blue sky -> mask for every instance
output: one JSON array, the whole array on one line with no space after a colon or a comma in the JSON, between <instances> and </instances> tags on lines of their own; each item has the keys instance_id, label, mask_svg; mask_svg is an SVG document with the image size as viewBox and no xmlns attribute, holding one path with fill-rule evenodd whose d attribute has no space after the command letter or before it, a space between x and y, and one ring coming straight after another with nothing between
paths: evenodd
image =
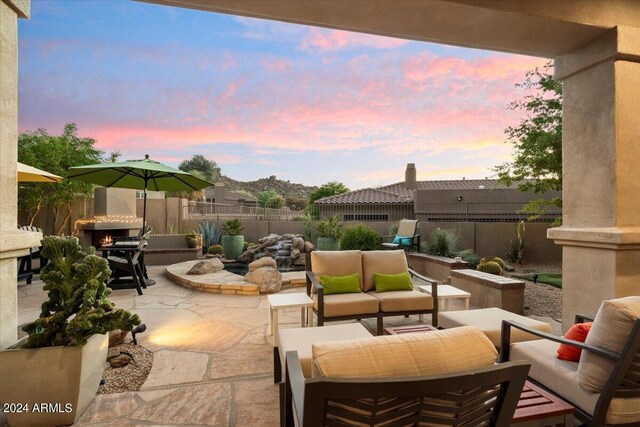
<instances>
[{"instance_id":1,"label":"blue sky","mask_svg":"<svg viewBox=\"0 0 640 427\"><path fill-rule=\"evenodd\" d=\"M331 180L343 181L352 189L400 181L407 161L416 163L419 179L449 179L491 176L491 167L511 157L511 147L504 143L504 128L517 123L521 114L507 109L509 102L523 95L513 84L523 80L525 71L546 62L541 59L424 43L126 1L32 1L32 19L19 22L19 124L21 132L43 128L58 134L67 122L76 122L82 136L94 137L105 152L120 150L124 158L139 158L148 152L152 158L174 165L196 153L217 161L224 174L240 180L251 180L272 175L295 182L318 185Z\"/></svg>"}]
</instances>

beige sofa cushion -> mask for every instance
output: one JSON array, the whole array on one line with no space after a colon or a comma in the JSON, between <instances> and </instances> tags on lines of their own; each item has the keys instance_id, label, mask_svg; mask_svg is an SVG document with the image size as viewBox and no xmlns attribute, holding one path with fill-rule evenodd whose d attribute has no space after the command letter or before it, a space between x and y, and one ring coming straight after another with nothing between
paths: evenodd
<instances>
[{"instance_id":1,"label":"beige sofa cushion","mask_svg":"<svg viewBox=\"0 0 640 427\"><path fill-rule=\"evenodd\" d=\"M365 293L348 293L344 294L324 295L324 316L329 317L350 316L360 314L376 314L379 310L379 300ZM314 308L318 309L317 293L311 297L314 301Z\"/></svg>"},{"instance_id":2,"label":"beige sofa cushion","mask_svg":"<svg viewBox=\"0 0 640 427\"><path fill-rule=\"evenodd\" d=\"M517 322L531 328L537 329L543 332L551 333L552 331L550 324L526 317L494 307L493 308L470 310L440 312L438 315L438 325L446 329L456 327L468 325L474 325L481 329L496 347L500 347L502 320L509 320ZM515 328L511 328L511 343L538 339L539 338Z\"/></svg>"},{"instance_id":3,"label":"beige sofa cushion","mask_svg":"<svg viewBox=\"0 0 640 427\"><path fill-rule=\"evenodd\" d=\"M531 363L529 376L587 413L593 415L596 403L601 394L587 391L580 387L577 372L579 363L561 360L556 357L558 343L543 339L532 341L516 343L511 346L510 360L525 360ZM613 398L610 404L606 419L606 424L628 424L640 422L640 398ZM583 350L583 354L587 352Z\"/></svg>"},{"instance_id":4,"label":"beige sofa cushion","mask_svg":"<svg viewBox=\"0 0 640 427\"><path fill-rule=\"evenodd\" d=\"M313 365L313 376L351 378L400 377L425 376L473 369L494 364L497 354L495 347L477 327L464 327L452 329L422 333L382 336L350 341L317 343L312 345Z\"/></svg>"},{"instance_id":5,"label":"beige sofa cushion","mask_svg":"<svg viewBox=\"0 0 640 427\"><path fill-rule=\"evenodd\" d=\"M375 290L374 273L387 274L397 274L409 271L405 253L403 250L382 250L378 251L362 251L363 289L366 292Z\"/></svg>"},{"instance_id":6,"label":"beige sofa cushion","mask_svg":"<svg viewBox=\"0 0 640 427\"><path fill-rule=\"evenodd\" d=\"M640 318L640 295L604 301L599 309L585 343L617 352L621 352L629 337L636 320ZM587 390L593 392L601 392L610 376L615 363L614 361L587 351L583 351L580 360L577 374L580 385Z\"/></svg>"},{"instance_id":7,"label":"beige sofa cushion","mask_svg":"<svg viewBox=\"0 0 640 427\"><path fill-rule=\"evenodd\" d=\"M311 269L315 274L317 279L321 282L319 275L340 276L344 276L357 273L360 279L360 286L362 289L363 283L362 258L360 250L351 250L349 251L315 251L311 252ZM314 294L317 291L313 289Z\"/></svg>"},{"instance_id":8,"label":"beige sofa cushion","mask_svg":"<svg viewBox=\"0 0 640 427\"><path fill-rule=\"evenodd\" d=\"M424 310L430 310L434 308L433 299L431 295L414 290L412 291L392 291L379 293L372 291L367 293L380 301L380 311L387 313L392 312L398 312Z\"/></svg>"},{"instance_id":9,"label":"beige sofa cushion","mask_svg":"<svg viewBox=\"0 0 640 427\"><path fill-rule=\"evenodd\" d=\"M312 328L279 328L278 333L278 347L281 364L284 373L285 363L285 356L287 351L297 351L303 372L306 378L311 378L312 352L312 344L325 341L331 341L352 340L371 337L371 334L359 323L352 323L350 324L335 325Z\"/></svg>"}]
</instances>

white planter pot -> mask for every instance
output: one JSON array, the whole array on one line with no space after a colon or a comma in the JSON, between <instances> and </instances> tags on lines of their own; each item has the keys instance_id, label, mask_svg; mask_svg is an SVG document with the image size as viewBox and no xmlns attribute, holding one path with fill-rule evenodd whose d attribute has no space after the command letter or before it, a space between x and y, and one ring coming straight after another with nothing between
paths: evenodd
<instances>
[{"instance_id":1,"label":"white planter pot","mask_svg":"<svg viewBox=\"0 0 640 427\"><path fill-rule=\"evenodd\" d=\"M108 335L93 335L84 346L62 346L31 349L9 349L0 351L0 401L10 426L58 426L72 424L80 417L96 395L106 363L108 348Z\"/></svg>"}]
</instances>

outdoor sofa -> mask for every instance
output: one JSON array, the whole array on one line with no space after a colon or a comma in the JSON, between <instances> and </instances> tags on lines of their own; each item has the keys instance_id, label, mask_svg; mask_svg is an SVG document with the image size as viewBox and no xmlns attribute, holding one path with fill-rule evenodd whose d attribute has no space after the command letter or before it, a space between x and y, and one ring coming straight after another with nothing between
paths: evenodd
<instances>
[{"instance_id":1,"label":"outdoor sofa","mask_svg":"<svg viewBox=\"0 0 640 427\"><path fill-rule=\"evenodd\" d=\"M597 314L584 343L553 335L507 320L503 324L500 361L523 360L531 363L530 379L567 401L576 407L575 416L588 426L620 425L631 426L640 426L640 366L638 352L640 348L640 296L632 296L603 302ZM578 362L559 360L556 356L560 343L582 350ZM527 332L544 339L524 342L511 343L513 329ZM585 316L576 316L576 324L591 320Z\"/></svg>"},{"instance_id":2,"label":"outdoor sofa","mask_svg":"<svg viewBox=\"0 0 640 427\"><path fill-rule=\"evenodd\" d=\"M383 318L389 316L432 314L432 325L437 326L438 315L437 281L419 274L408 267L406 256L404 250L391 250L369 251L351 250L347 251L314 251L307 255L306 265L307 293L314 301L313 309L317 316L317 326L323 326L325 322L370 318L377 318L377 335L383 335ZM404 290L377 292L374 280L374 273L391 275L408 272L412 278L421 280L431 285L431 295L415 290ZM343 276L359 274L360 292L325 295L325 291L322 282L322 276Z\"/></svg>"},{"instance_id":3,"label":"outdoor sofa","mask_svg":"<svg viewBox=\"0 0 640 427\"><path fill-rule=\"evenodd\" d=\"M305 376L296 351L286 352L286 381L280 385L281 424L286 426L391 425L415 426L422 425L439 425L446 426L469 425L509 426L521 393L530 366L525 362L511 362L495 364L497 352L490 340L476 327L469 326L420 334L390 335L343 341L319 342L312 345L312 376Z\"/></svg>"}]
</instances>

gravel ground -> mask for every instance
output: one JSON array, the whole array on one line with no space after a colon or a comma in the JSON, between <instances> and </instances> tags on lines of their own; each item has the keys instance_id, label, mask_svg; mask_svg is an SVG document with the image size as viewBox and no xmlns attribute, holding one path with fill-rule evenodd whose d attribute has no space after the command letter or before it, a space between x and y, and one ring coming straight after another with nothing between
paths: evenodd
<instances>
[{"instance_id":1,"label":"gravel ground","mask_svg":"<svg viewBox=\"0 0 640 427\"><path fill-rule=\"evenodd\" d=\"M525 315L530 315L550 317L555 320L561 321L562 315L562 290L553 286L541 283L535 283L525 280ZM514 265L515 273L531 273L535 272L544 273L561 273L561 263L529 263L522 266ZM509 275L512 273L505 273Z\"/></svg>"},{"instance_id":2,"label":"gravel ground","mask_svg":"<svg viewBox=\"0 0 640 427\"><path fill-rule=\"evenodd\" d=\"M151 369L153 362L153 353L140 345L134 345L129 343L125 343L115 347L124 353L127 353L132 356L133 361L124 367L118 368L111 368L108 363L103 375L105 383L98 391L98 394L103 394L118 393L130 391L138 391L145 381Z\"/></svg>"}]
</instances>

